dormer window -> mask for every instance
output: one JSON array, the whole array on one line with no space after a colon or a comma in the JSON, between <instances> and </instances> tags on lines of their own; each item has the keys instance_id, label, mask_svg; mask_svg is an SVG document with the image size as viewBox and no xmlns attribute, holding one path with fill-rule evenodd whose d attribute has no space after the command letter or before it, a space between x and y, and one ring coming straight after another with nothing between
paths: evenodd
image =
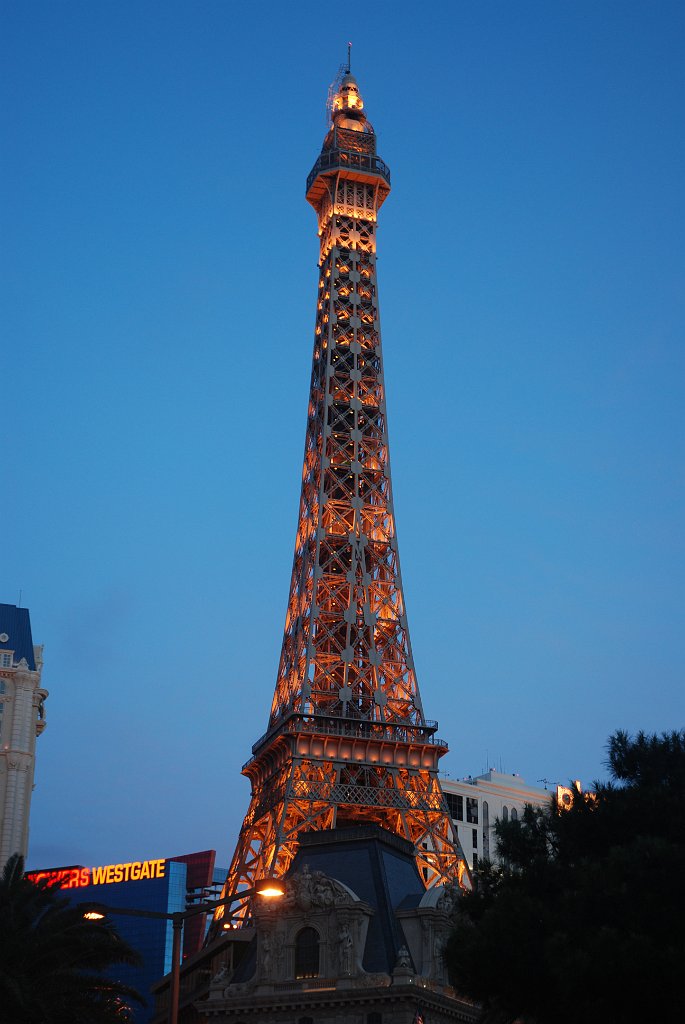
<instances>
[{"instance_id":1,"label":"dormer window","mask_svg":"<svg viewBox=\"0 0 685 1024\"><path fill-rule=\"evenodd\" d=\"M9 651L0 651L0 668L11 668L13 661L13 652Z\"/></svg>"}]
</instances>

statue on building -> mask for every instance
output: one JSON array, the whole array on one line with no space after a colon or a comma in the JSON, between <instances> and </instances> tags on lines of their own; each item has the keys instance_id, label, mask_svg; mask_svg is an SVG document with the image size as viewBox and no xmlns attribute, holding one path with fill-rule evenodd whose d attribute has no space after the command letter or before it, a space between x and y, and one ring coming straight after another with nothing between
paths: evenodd
<instances>
[{"instance_id":1,"label":"statue on building","mask_svg":"<svg viewBox=\"0 0 685 1024\"><path fill-rule=\"evenodd\" d=\"M340 973L343 975L351 975L353 970L353 951L354 943L348 922L343 922L340 926L338 933L338 952Z\"/></svg>"},{"instance_id":2,"label":"statue on building","mask_svg":"<svg viewBox=\"0 0 685 1024\"><path fill-rule=\"evenodd\" d=\"M268 932L264 932L260 937L260 956L261 972L263 980L268 980L270 976L272 967L272 940Z\"/></svg>"}]
</instances>

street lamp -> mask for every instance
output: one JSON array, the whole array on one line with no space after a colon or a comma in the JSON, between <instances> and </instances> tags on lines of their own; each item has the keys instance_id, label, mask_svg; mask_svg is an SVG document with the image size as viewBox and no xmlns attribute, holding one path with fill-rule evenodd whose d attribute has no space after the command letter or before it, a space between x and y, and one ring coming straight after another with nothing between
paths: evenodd
<instances>
[{"instance_id":1,"label":"street lamp","mask_svg":"<svg viewBox=\"0 0 685 1024\"><path fill-rule=\"evenodd\" d=\"M97 903L84 904L84 920L102 920L107 913L167 920L172 922L172 964L170 994L169 1024L178 1024L180 981L180 965L182 930L186 919L204 913L213 913L217 908L237 902L255 895L271 898L283 897L285 891L282 883L276 878L266 878L258 881L254 886L222 899L198 904L184 911L167 912L129 908L115 907Z\"/></svg>"}]
</instances>

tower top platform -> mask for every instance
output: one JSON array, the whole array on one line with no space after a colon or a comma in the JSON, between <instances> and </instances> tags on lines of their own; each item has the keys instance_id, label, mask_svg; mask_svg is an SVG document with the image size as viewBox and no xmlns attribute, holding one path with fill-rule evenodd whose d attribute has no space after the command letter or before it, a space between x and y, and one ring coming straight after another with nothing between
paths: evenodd
<instances>
[{"instance_id":1,"label":"tower top platform","mask_svg":"<svg viewBox=\"0 0 685 1024\"><path fill-rule=\"evenodd\" d=\"M363 183L379 184L377 202L378 208L390 192L390 169L376 154L376 136L372 125L365 113L363 100L356 79L349 72L343 78L330 103L331 125L324 139L321 153L307 179L306 198L319 213L323 201L330 191L330 182L338 173L347 179Z\"/></svg>"}]
</instances>

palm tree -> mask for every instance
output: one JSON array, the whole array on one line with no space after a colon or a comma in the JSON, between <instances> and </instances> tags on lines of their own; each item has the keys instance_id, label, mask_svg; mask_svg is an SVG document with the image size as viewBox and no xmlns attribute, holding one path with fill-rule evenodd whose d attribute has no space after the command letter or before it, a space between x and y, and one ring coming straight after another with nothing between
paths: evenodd
<instances>
[{"instance_id":1,"label":"palm tree","mask_svg":"<svg viewBox=\"0 0 685 1024\"><path fill-rule=\"evenodd\" d=\"M131 1018L130 1001L143 1002L139 994L102 973L117 964L140 965L141 957L119 935L109 921L85 921L82 909L60 894L59 888L45 880L34 882L24 877L24 862L21 856L13 855L6 864L0 882L0 1020L14 1024L122 1024Z\"/></svg>"}]
</instances>

